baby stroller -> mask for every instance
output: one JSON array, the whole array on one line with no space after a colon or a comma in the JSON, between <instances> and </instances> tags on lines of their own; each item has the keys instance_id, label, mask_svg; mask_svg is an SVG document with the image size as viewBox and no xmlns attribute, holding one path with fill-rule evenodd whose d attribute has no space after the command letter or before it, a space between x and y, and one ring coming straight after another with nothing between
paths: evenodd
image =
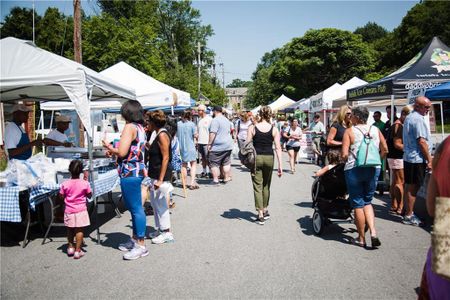
<instances>
[{"instance_id":1,"label":"baby stroller","mask_svg":"<svg viewBox=\"0 0 450 300\"><path fill-rule=\"evenodd\" d=\"M312 219L313 230L316 235L322 234L325 226L332 223L352 223L353 221L352 210L348 198L344 173L344 168L345 164L339 164L321 176L315 179L311 188L313 202L312 207L314 211Z\"/></svg>"}]
</instances>

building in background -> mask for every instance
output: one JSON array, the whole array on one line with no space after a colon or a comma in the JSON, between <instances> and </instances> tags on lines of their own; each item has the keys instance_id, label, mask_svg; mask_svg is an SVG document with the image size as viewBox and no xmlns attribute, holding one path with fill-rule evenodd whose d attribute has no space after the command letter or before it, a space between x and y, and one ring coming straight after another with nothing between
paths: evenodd
<instances>
[{"instance_id":1,"label":"building in background","mask_svg":"<svg viewBox=\"0 0 450 300\"><path fill-rule=\"evenodd\" d=\"M241 87L237 88L225 88L225 91L227 99L227 103L226 108L231 110L231 109L235 111L242 110L246 110L245 105L245 101L247 96L248 88L244 87Z\"/></svg>"}]
</instances>

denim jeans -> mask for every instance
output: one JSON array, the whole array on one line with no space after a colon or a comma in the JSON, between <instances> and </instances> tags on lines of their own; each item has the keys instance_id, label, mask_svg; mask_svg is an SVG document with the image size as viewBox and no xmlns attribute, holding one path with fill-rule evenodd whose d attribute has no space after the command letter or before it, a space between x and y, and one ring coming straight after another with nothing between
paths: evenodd
<instances>
[{"instance_id":1,"label":"denim jeans","mask_svg":"<svg viewBox=\"0 0 450 300\"><path fill-rule=\"evenodd\" d=\"M347 192L349 193L349 197L350 203L353 208L362 208L366 205L370 205L376 188L377 182L378 177L380 173L380 168L370 167L355 167L345 171L345 176L347 188Z\"/></svg>"},{"instance_id":2,"label":"denim jeans","mask_svg":"<svg viewBox=\"0 0 450 300\"><path fill-rule=\"evenodd\" d=\"M146 218L144 210L142 203L141 194L141 183L144 177L124 177L126 178L121 178L120 182L122 193L123 198L126 208L131 212L132 222L133 234L137 239L141 239L145 238L146 228Z\"/></svg>"}]
</instances>

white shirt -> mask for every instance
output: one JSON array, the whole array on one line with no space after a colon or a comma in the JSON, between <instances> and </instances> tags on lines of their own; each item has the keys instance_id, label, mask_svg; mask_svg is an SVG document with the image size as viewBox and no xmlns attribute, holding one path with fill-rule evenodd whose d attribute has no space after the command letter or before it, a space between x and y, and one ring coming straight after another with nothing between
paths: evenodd
<instances>
[{"instance_id":1,"label":"white shirt","mask_svg":"<svg viewBox=\"0 0 450 300\"><path fill-rule=\"evenodd\" d=\"M205 117L201 118L198 122L197 126L198 130L198 144L202 144L204 145L208 144L209 140L209 130L212 119L210 116L206 115Z\"/></svg>"},{"instance_id":2,"label":"white shirt","mask_svg":"<svg viewBox=\"0 0 450 300\"><path fill-rule=\"evenodd\" d=\"M242 122L244 121L239 120L237 129L239 129L238 135L238 139L241 140L245 140L247 139L248 129L252 123L249 119L247 122Z\"/></svg>"},{"instance_id":3,"label":"white shirt","mask_svg":"<svg viewBox=\"0 0 450 300\"><path fill-rule=\"evenodd\" d=\"M63 133L59 132L57 129L53 129L47 136L47 138L55 141L63 143L68 141L68 137Z\"/></svg>"},{"instance_id":4,"label":"white shirt","mask_svg":"<svg viewBox=\"0 0 450 300\"><path fill-rule=\"evenodd\" d=\"M17 126L14 122L10 122L6 125L5 132L5 145L6 149L15 149L19 143L22 136L22 133L26 133L22 126Z\"/></svg>"}]
</instances>

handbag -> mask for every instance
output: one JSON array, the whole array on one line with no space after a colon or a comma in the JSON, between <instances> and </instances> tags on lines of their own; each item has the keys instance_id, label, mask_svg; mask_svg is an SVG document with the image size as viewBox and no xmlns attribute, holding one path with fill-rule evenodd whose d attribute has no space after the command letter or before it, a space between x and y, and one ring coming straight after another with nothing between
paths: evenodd
<instances>
[{"instance_id":1,"label":"handbag","mask_svg":"<svg viewBox=\"0 0 450 300\"><path fill-rule=\"evenodd\" d=\"M435 206L435 215L433 229L431 234L432 256L432 268L433 272L440 276L450 280L450 197L436 197Z\"/></svg>"},{"instance_id":2,"label":"handbag","mask_svg":"<svg viewBox=\"0 0 450 300\"><path fill-rule=\"evenodd\" d=\"M240 154L239 156L241 163L246 166L250 170L252 174L255 173L256 169L256 151L253 144L253 140L244 143L240 150Z\"/></svg>"}]
</instances>

